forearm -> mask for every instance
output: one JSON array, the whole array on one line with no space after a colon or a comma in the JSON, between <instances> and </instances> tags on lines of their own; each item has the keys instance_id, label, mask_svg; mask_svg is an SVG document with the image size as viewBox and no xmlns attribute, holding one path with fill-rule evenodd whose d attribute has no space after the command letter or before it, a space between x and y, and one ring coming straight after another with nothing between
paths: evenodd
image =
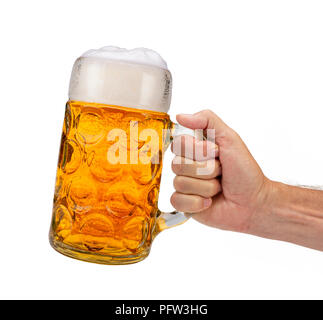
<instances>
[{"instance_id":1,"label":"forearm","mask_svg":"<svg viewBox=\"0 0 323 320\"><path fill-rule=\"evenodd\" d=\"M263 237L290 242L300 245L323 251L323 191L318 190L314 190L291 186L276 182L271 182L270 192L262 213L258 215L256 226L252 233Z\"/></svg>"}]
</instances>

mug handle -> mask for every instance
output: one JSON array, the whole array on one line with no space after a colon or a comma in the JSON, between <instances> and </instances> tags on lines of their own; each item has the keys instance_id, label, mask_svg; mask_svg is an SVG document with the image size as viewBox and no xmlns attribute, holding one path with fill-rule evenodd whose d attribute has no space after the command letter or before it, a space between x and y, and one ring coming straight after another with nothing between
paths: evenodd
<instances>
[{"instance_id":1,"label":"mug handle","mask_svg":"<svg viewBox=\"0 0 323 320\"><path fill-rule=\"evenodd\" d=\"M156 235L162 231L182 224L188 220L192 215L191 213L186 213L177 211L167 212L163 212L158 209L157 214L157 219L155 235ZM176 123L172 123L173 130L167 131L167 135L165 138L165 151L171 143L176 136L183 135L189 135L193 136L198 140L203 140L203 132L200 130L193 130L182 126Z\"/></svg>"}]
</instances>

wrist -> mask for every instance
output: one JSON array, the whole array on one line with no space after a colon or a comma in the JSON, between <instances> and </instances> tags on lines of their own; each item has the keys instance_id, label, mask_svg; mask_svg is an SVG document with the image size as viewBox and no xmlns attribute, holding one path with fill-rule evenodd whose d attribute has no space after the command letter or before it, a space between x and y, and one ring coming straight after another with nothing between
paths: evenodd
<instances>
[{"instance_id":1,"label":"wrist","mask_svg":"<svg viewBox=\"0 0 323 320\"><path fill-rule=\"evenodd\" d=\"M279 207L279 203L283 202L283 189L284 187L281 183L274 181L265 178L258 202L256 206L253 211L252 217L249 228L248 233L258 236L268 238L274 239L275 237L276 223L274 215L274 212L276 212L276 207Z\"/></svg>"},{"instance_id":2,"label":"wrist","mask_svg":"<svg viewBox=\"0 0 323 320\"><path fill-rule=\"evenodd\" d=\"M252 234L271 239L286 241L316 249L323 250L323 191L306 189L277 182L268 180L266 187L266 194L261 209L256 215L254 227Z\"/></svg>"},{"instance_id":3,"label":"wrist","mask_svg":"<svg viewBox=\"0 0 323 320\"><path fill-rule=\"evenodd\" d=\"M290 226L297 222L295 220L299 219L298 215L293 214L290 209L291 205L291 197L293 192L289 189L292 187L282 183L270 180L267 180L264 189L265 189L264 194L260 208L255 215L254 234L263 237L278 240L284 240L289 241L286 238L290 232Z\"/></svg>"}]
</instances>

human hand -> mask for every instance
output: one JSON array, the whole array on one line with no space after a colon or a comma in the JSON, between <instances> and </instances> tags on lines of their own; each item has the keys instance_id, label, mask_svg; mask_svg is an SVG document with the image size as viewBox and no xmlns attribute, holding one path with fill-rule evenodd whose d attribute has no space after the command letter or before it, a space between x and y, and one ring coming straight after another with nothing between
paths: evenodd
<instances>
[{"instance_id":1,"label":"human hand","mask_svg":"<svg viewBox=\"0 0 323 320\"><path fill-rule=\"evenodd\" d=\"M174 139L172 149L175 155L172 165L172 169L176 175L174 182L175 191L171 198L172 205L179 211L193 213L192 217L201 223L217 228L241 232L258 233L261 216L272 188L272 182L266 178L239 135L222 121L219 117L209 110L204 110L193 115L181 114L177 116L177 121L182 125L191 129L215 129L214 141L198 141L192 137L184 139L181 135ZM199 174L199 167L209 168L208 174ZM203 160L202 150L206 151L207 147L209 151L208 158ZM193 154L192 161L182 156L186 154ZM173 148L176 143L180 148Z\"/></svg>"}]
</instances>

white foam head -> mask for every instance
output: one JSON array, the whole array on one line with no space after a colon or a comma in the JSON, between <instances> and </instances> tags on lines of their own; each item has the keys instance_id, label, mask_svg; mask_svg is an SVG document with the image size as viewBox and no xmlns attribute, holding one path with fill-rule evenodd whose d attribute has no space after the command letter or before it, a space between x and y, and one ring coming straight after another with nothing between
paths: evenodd
<instances>
[{"instance_id":1,"label":"white foam head","mask_svg":"<svg viewBox=\"0 0 323 320\"><path fill-rule=\"evenodd\" d=\"M112 46L106 46L99 49L93 49L89 50L82 54L82 57L99 57L111 60L130 62L139 64L155 66L167 70L167 63L157 52L147 48L140 48L128 49Z\"/></svg>"},{"instance_id":2,"label":"white foam head","mask_svg":"<svg viewBox=\"0 0 323 320\"><path fill-rule=\"evenodd\" d=\"M130 50L111 46L87 51L75 61L71 76L69 91L69 99L78 101L91 102L157 111L166 113L169 109L171 97L171 86L172 84L171 75L167 68L167 64L158 53L152 50L144 48L138 48Z\"/></svg>"}]
</instances>

